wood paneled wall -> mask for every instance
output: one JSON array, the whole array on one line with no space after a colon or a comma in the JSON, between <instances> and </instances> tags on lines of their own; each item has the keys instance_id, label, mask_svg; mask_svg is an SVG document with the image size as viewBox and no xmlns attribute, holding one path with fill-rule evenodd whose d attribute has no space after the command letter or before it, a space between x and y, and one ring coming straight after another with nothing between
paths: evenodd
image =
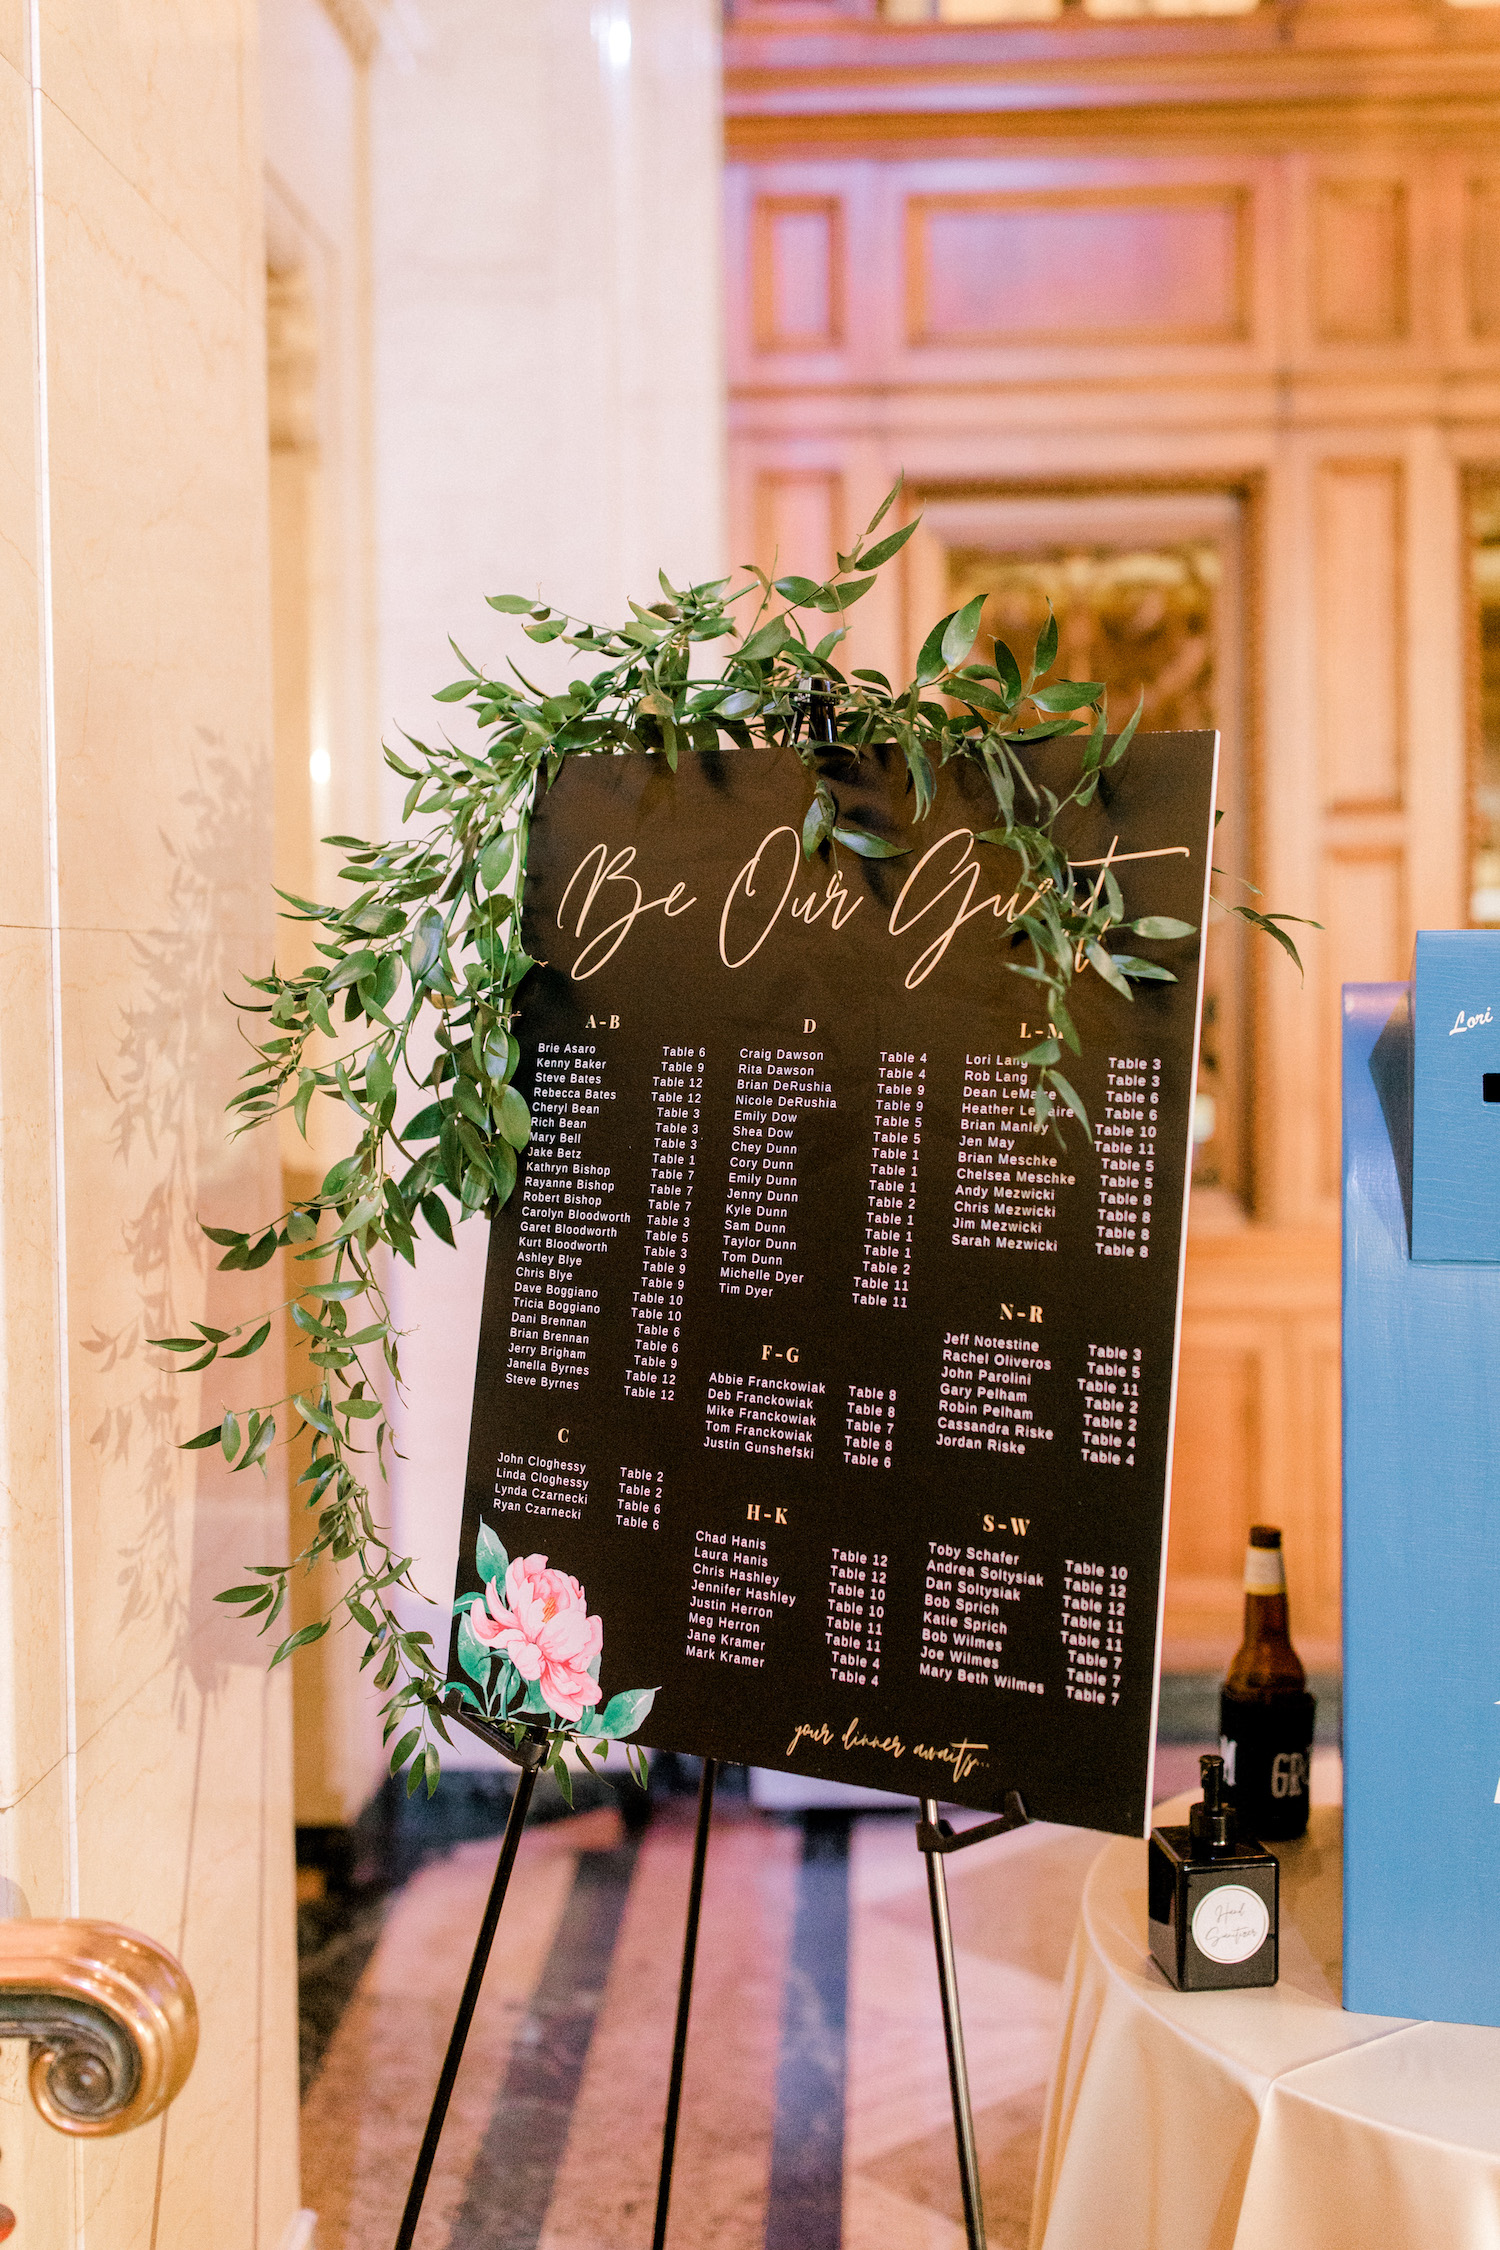
<instances>
[{"instance_id":1,"label":"wood paneled wall","mask_svg":"<svg viewBox=\"0 0 1500 2250\"><path fill-rule=\"evenodd\" d=\"M884 28L831 13L743 18L728 40L727 230L735 554L818 575L901 469L938 519L971 503L1216 495L1242 512L1245 801L1249 870L1272 904L1323 923L1304 935L1307 983L1265 946L1252 956L1244 1091L1247 1193L1196 1210L1191 1240L1168 1604L1168 1634L1184 1661L1234 1639L1245 1526L1261 1517L1286 1527L1301 1639L1325 1655L1338 1635L1338 1387L1339 993L1342 982L1403 976L1416 927L1462 923L1466 897L1463 474L1500 456L1500 21L1438 4L1331 6L1308 0L1295 12L1216 21ZM899 666L925 627L941 565L929 541L856 611L850 661Z\"/></svg>"}]
</instances>

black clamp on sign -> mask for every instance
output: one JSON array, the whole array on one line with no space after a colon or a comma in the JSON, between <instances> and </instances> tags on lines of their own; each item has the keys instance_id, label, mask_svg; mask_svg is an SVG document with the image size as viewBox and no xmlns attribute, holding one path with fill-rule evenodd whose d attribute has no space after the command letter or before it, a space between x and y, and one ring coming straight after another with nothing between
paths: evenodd
<instances>
[{"instance_id":1,"label":"black clamp on sign","mask_svg":"<svg viewBox=\"0 0 1500 2250\"><path fill-rule=\"evenodd\" d=\"M1028 1824L1031 1818L1018 1791L1006 1792L1004 1812L996 1818L956 1832L948 1820L919 1818L916 1831L917 1846L925 1854L949 1854Z\"/></svg>"}]
</instances>

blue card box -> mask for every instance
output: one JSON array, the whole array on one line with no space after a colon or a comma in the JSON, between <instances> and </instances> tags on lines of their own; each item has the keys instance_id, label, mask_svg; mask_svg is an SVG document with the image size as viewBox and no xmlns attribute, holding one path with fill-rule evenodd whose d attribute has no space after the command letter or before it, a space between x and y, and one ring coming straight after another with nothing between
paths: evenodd
<instances>
[{"instance_id":1,"label":"blue card box","mask_svg":"<svg viewBox=\"0 0 1500 2250\"><path fill-rule=\"evenodd\" d=\"M1411 1251L1416 1260L1449 1262L1500 1261L1500 932L1478 931L1419 932L1414 955L1414 1085L1411 1212Z\"/></svg>"},{"instance_id":2,"label":"blue card box","mask_svg":"<svg viewBox=\"0 0 1500 2250\"><path fill-rule=\"evenodd\" d=\"M1500 1158L1500 1105L1484 1104L1474 1056L1500 1058L1500 1020L1447 1040L1466 968L1458 949L1486 955L1500 986L1500 934L1466 933L1436 946L1426 932L1418 943L1415 1072L1408 985L1346 986L1343 1016L1344 1217L1343 1284L1345 1891L1343 2004L1358 2011L1500 2026L1500 1264L1452 1262L1500 1256L1500 1241L1483 1216L1495 1203L1491 1145ZM1431 1097L1435 1112L1416 1144L1428 1168L1428 1256L1450 1262L1422 1264L1410 1255L1408 1226L1419 1188L1412 1159L1413 1097L1419 1116Z\"/></svg>"}]
</instances>

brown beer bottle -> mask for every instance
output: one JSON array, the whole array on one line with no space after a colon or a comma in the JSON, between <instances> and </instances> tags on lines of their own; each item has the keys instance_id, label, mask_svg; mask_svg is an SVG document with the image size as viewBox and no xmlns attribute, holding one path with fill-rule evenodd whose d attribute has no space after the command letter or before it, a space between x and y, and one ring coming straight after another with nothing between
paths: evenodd
<instances>
[{"instance_id":1,"label":"brown beer bottle","mask_svg":"<svg viewBox=\"0 0 1500 2250\"><path fill-rule=\"evenodd\" d=\"M1245 1568L1244 1637L1221 1690L1221 1745L1227 1785L1242 1829L1264 1841L1289 1840L1305 1833L1309 1808L1309 1774L1316 1701L1306 1690L1306 1672L1290 1641L1281 1530L1260 1524L1251 1528Z\"/></svg>"}]
</instances>

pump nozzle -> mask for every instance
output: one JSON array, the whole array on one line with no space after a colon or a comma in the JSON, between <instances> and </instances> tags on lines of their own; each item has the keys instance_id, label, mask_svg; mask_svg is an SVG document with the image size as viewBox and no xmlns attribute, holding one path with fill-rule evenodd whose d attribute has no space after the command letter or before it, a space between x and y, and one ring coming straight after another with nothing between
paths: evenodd
<instances>
[{"instance_id":1,"label":"pump nozzle","mask_svg":"<svg viewBox=\"0 0 1500 2250\"><path fill-rule=\"evenodd\" d=\"M1190 1829L1194 1857L1211 1856L1214 1852L1233 1848L1237 1840L1236 1816L1226 1797L1223 1757L1209 1752L1200 1758L1200 1767L1203 1799L1190 1809Z\"/></svg>"}]
</instances>

